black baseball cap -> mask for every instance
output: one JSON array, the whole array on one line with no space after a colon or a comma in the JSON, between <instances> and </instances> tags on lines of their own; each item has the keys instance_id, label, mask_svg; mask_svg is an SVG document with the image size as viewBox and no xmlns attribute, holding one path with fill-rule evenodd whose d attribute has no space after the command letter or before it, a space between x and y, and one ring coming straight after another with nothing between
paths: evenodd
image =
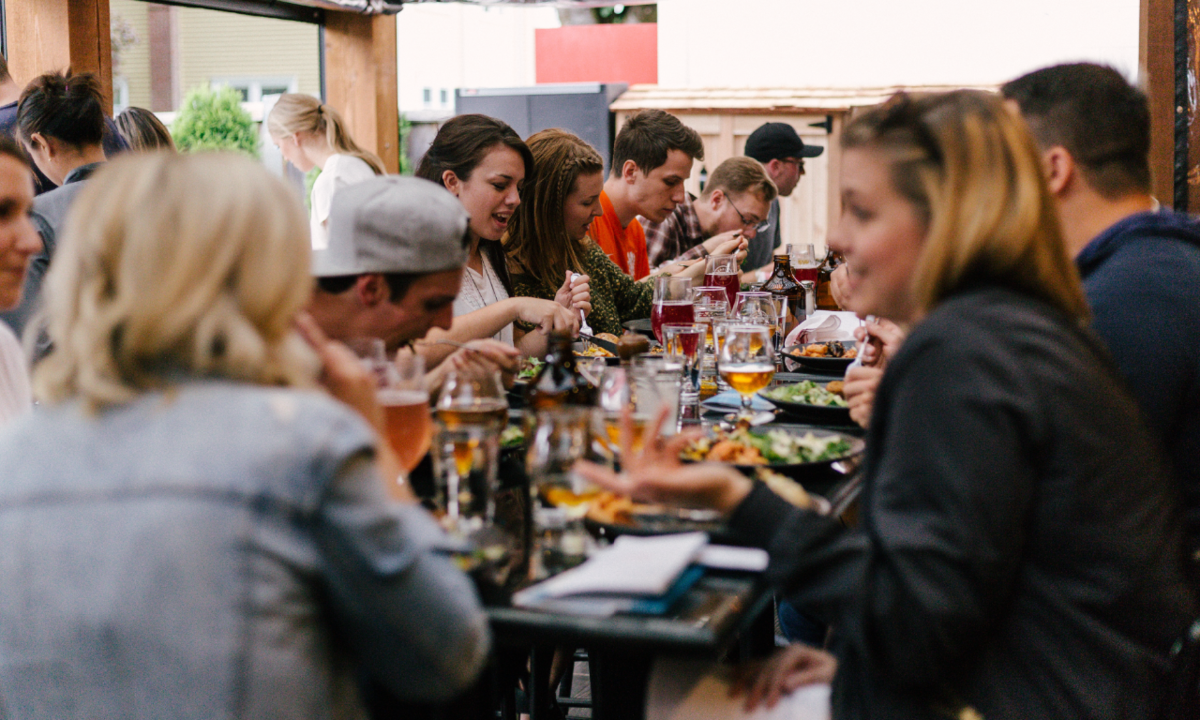
<instances>
[{"instance_id":1,"label":"black baseball cap","mask_svg":"<svg viewBox=\"0 0 1200 720\"><path fill-rule=\"evenodd\" d=\"M804 144L791 124L777 122L769 122L759 127L747 138L744 153L764 164L774 159L815 157L823 153L825 147Z\"/></svg>"}]
</instances>

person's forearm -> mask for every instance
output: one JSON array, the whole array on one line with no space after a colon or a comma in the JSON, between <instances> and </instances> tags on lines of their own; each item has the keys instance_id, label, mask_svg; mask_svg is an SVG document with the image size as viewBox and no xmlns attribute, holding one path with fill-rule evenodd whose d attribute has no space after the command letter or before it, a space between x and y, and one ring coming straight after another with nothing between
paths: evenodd
<instances>
[{"instance_id":1,"label":"person's forearm","mask_svg":"<svg viewBox=\"0 0 1200 720\"><path fill-rule=\"evenodd\" d=\"M436 345L431 342L441 339L445 339L461 343L493 336L517 319L516 298L509 298L463 315L455 317L450 329L430 328L425 338L428 342L419 344L420 353L425 360L427 369L433 369L457 348L450 345Z\"/></svg>"},{"instance_id":2,"label":"person's forearm","mask_svg":"<svg viewBox=\"0 0 1200 720\"><path fill-rule=\"evenodd\" d=\"M534 329L515 340L515 345L522 354L531 357L541 358L545 356L548 346L548 336L538 329Z\"/></svg>"}]
</instances>

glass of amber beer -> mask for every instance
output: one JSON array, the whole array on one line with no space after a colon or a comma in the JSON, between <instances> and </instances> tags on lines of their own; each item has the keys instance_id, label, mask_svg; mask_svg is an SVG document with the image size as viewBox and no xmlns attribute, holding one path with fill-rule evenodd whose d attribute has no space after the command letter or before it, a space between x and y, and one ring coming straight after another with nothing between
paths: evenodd
<instances>
[{"instance_id":1,"label":"glass of amber beer","mask_svg":"<svg viewBox=\"0 0 1200 720\"><path fill-rule=\"evenodd\" d=\"M752 417L750 402L753 395L770 384L775 372L775 355L771 338L772 330L765 325L733 324L726 327L719 357L719 368L722 379L741 395L740 417Z\"/></svg>"},{"instance_id":2,"label":"glass of amber beer","mask_svg":"<svg viewBox=\"0 0 1200 720\"><path fill-rule=\"evenodd\" d=\"M429 450L433 430L429 404L429 394L425 387L423 358L409 351L400 351L383 375L377 397L384 412L387 439L397 456L406 473L411 473Z\"/></svg>"}]
</instances>

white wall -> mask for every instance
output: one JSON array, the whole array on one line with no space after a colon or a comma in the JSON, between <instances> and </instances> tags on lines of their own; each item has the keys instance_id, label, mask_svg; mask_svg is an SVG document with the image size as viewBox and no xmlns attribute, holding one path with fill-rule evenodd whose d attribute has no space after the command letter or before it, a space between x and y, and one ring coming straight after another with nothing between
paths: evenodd
<instances>
[{"instance_id":1,"label":"white wall","mask_svg":"<svg viewBox=\"0 0 1200 720\"><path fill-rule=\"evenodd\" d=\"M533 85L536 78L534 29L559 27L558 15L555 9L514 6L485 7L454 3L415 3L406 5L397 16L399 107L405 113L427 108L446 110L446 116L453 113L454 89L469 87L507 87ZM424 88L431 88L431 103L427 105L422 97ZM442 105L439 94L442 89L447 90L448 104Z\"/></svg>"},{"instance_id":2,"label":"white wall","mask_svg":"<svg viewBox=\"0 0 1200 720\"><path fill-rule=\"evenodd\" d=\"M659 84L664 87L690 88L753 87L873 87L894 85L997 84L1039 67L1064 61L1085 60L1110 62L1130 78L1137 77L1140 0L658 0Z\"/></svg>"}]
</instances>

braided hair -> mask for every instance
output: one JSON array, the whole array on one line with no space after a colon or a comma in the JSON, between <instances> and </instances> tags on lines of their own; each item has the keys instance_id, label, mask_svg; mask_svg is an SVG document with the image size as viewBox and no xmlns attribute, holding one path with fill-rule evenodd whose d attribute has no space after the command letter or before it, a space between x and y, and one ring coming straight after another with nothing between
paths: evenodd
<instances>
[{"instance_id":1,"label":"braided hair","mask_svg":"<svg viewBox=\"0 0 1200 720\"><path fill-rule=\"evenodd\" d=\"M598 152L578 136L561 129L547 129L530 136L526 142L533 156L535 173L531 184L527 181L523 201L510 221L508 234L504 241L507 256L543 285L552 290L561 286L567 270L581 272L583 257L591 240L574 238L567 230L564 219L564 205L580 176L603 172L603 162Z\"/></svg>"}]
</instances>

